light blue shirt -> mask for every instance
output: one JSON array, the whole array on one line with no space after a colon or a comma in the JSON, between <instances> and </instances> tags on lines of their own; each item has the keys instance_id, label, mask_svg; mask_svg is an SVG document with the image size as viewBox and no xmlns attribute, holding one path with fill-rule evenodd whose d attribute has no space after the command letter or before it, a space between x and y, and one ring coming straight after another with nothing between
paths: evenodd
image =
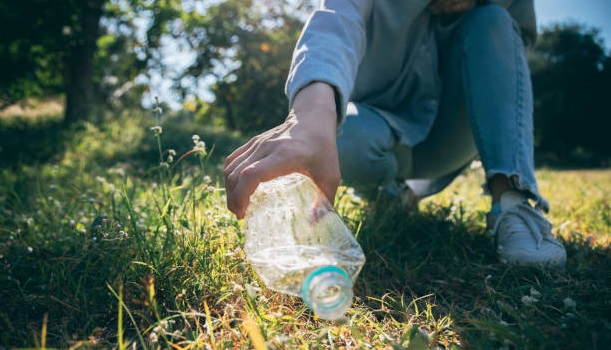
<instances>
[{"instance_id":1,"label":"light blue shirt","mask_svg":"<svg viewBox=\"0 0 611 350\"><path fill-rule=\"evenodd\" d=\"M339 116L341 122L349 101L363 103L377 110L397 132L400 143L413 146L425 139L431 128L436 117L442 82L438 74L436 36L445 30L441 16L432 14L427 8L432 0L325 0L319 9L312 13L303 30L295 49L289 75L286 84L286 91L291 107L297 91L316 80L327 83L335 88ZM536 36L536 23L532 0L494 0L489 2L496 3L506 8L519 26L525 43L533 43Z\"/></svg>"}]
</instances>

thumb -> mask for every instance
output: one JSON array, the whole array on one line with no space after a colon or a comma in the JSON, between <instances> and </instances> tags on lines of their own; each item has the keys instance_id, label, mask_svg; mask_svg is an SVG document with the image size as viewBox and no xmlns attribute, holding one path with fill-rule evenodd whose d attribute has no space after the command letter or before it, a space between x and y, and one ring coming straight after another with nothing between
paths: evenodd
<instances>
[{"instance_id":1,"label":"thumb","mask_svg":"<svg viewBox=\"0 0 611 350\"><path fill-rule=\"evenodd\" d=\"M334 171L323 171L325 170L312 171L309 175L318 187L321 192L325 195L331 205L333 205L335 198L336 193L339 186L340 180L340 173L338 169Z\"/></svg>"}]
</instances>

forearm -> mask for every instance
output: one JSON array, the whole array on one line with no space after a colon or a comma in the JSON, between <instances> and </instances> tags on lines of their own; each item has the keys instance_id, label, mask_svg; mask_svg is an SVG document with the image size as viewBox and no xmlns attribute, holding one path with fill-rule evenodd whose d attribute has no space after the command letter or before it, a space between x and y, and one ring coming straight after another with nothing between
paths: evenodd
<instances>
[{"instance_id":1,"label":"forearm","mask_svg":"<svg viewBox=\"0 0 611 350\"><path fill-rule=\"evenodd\" d=\"M296 95L292 106L291 113L298 121L313 125L323 130L327 130L335 132L337 125L337 108L335 100L335 93L334 88L327 84L322 82L314 82L301 89Z\"/></svg>"},{"instance_id":2,"label":"forearm","mask_svg":"<svg viewBox=\"0 0 611 350\"><path fill-rule=\"evenodd\" d=\"M297 93L314 82L324 82L334 87L338 117L340 121L353 89L359 65L366 48L366 35L365 20L369 15L373 0L329 0L324 2L321 9L313 13L303 30L294 52L293 59L286 84L286 93L292 109Z\"/></svg>"}]
</instances>

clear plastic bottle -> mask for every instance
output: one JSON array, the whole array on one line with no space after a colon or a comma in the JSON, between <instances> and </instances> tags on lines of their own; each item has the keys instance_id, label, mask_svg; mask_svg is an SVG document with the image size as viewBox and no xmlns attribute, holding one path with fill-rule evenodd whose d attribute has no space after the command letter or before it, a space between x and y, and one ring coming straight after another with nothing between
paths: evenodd
<instances>
[{"instance_id":1,"label":"clear plastic bottle","mask_svg":"<svg viewBox=\"0 0 611 350\"><path fill-rule=\"evenodd\" d=\"M311 179L301 174L295 173L260 184L250 200L246 215L246 227L245 250L247 259L259 276L269 288L281 292L302 297L306 304L320 317L326 319L337 319L343 316L352 303L353 295L353 284L365 261L365 257L360 246L327 199L318 189Z\"/></svg>"}]
</instances>

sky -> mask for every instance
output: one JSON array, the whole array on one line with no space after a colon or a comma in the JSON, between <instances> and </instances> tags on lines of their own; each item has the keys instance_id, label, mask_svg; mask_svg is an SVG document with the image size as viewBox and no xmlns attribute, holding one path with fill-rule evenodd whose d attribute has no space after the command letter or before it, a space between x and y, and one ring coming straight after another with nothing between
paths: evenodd
<instances>
[{"instance_id":1,"label":"sky","mask_svg":"<svg viewBox=\"0 0 611 350\"><path fill-rule=\"evenodd\" d=\"M588 27L595 27L600 29L600 36L604 41L605 47L607 52L611 52L611 0L535 0L535 8L539 25L539 29L558 23L570 22L583 24Z\"/></svg>"}]
</instances>

